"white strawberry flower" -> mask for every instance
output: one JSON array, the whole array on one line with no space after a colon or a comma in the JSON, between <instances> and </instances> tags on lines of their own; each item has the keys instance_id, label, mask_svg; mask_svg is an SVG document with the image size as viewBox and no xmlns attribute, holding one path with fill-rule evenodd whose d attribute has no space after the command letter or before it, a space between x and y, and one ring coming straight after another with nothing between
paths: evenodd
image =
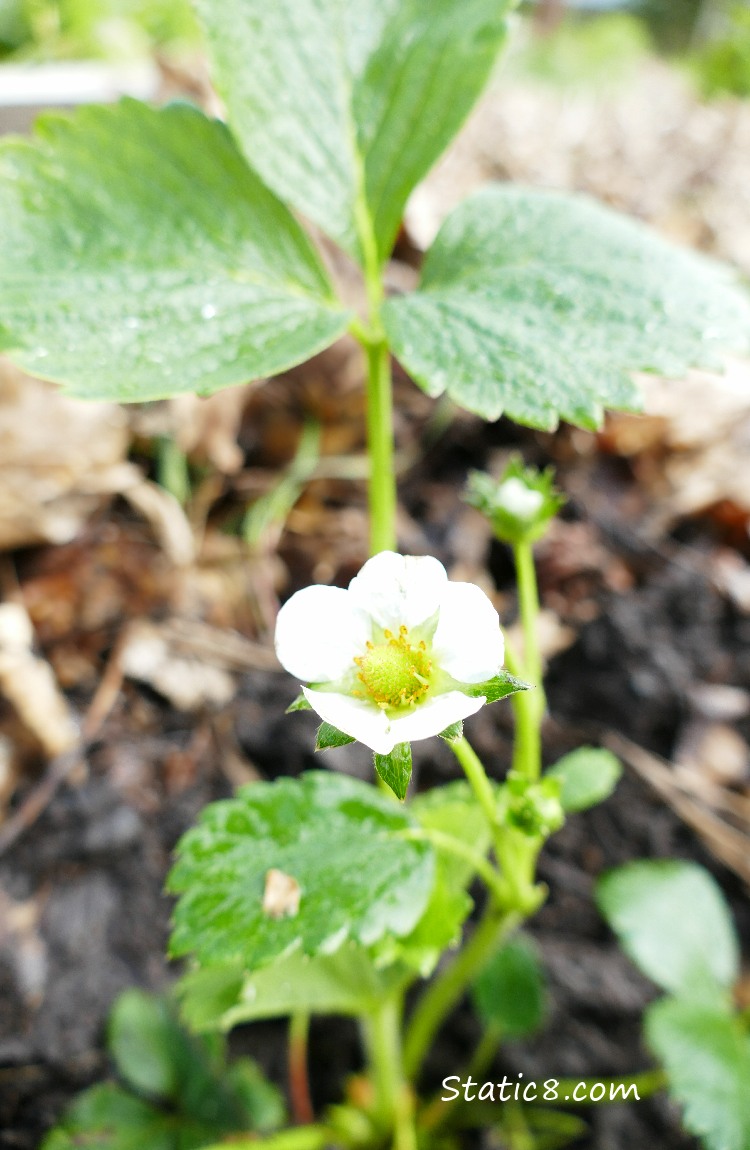
<instances>
[{"instance_id":1,"label":"white strawberry flower","mask_svg":"<svg viewBox=\"0 0 750 1150\"><path fill-rule=\"evenodd\" d=\"M284 667L303 682L304 697L323 720L382 755L388 755L396 745L434 736L479 710L487 698L466 693L474 686L498 676L503 663L504 645L497 612L487 596L473 584L449 581L444 567L433 557L406 557L385 550L369 560L346 589L314 585L295 593L279 612L275 639L277 656Z\"/></svg>"}]
</instances>

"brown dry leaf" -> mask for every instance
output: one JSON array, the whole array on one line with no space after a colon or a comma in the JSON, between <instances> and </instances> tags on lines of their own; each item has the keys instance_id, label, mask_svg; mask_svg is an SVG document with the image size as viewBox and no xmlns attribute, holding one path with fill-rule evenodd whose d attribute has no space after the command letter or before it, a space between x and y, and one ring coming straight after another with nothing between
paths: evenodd
<instances>
[{"instance_id":1,"label":"brown dry leaf","mask_svg":"<svg viewBox=\"0 0 750 1150\"><path fill-rule=\"evenodd\" d=\"M24 375L5 361L0 359L0 551L42 542L61 543L72 540L88 517L101 505L102 498L120 490L129 439L126 420L119 406L108 403L84 403L67 398L55 386Z\"/></svg>"},{"instance_id":2,"label":"brown dry leaf","mask_svg":"<svg viewBox=\"0 0 750 1150\"><path fill-rule=\"evenodd\" d=\"M44 660L34 655L32 648L34 637L33 629L27 612L19 603L0 604L0 691L13 706L20 719L38 741L47 756L53 758L71 749L78 742L78 731L67 701L59 689L50 665Z\"/></svg>"},{"instance_id":3,"label":"brown dry leaf","mask_svg":"<svg viewBox=\"0 0 750 1150\"><path fill-rule=\"evenodd\" d=\"M123 641L121 656L121 668L125 676L150 685L177 709L183 711L199 710L205 707L218 708L227 704L234 697L235 687L231 675L221 667L175 649L167 628L142 619L131 624Z\"/></svg>"},{"instance_id":4,"label":"brown dry leaf","mask_svg":"<svg viewBox=\"0 0 750 1150\"><path fill-rule=\"evenodd\" d=\"M272 868L265 875L265 885L262 906L263 912L269 917L277 919L287 916L292 917L297 915L301 896L301 887L295 878L276 868Z\"/></svg>"}]
</instances>

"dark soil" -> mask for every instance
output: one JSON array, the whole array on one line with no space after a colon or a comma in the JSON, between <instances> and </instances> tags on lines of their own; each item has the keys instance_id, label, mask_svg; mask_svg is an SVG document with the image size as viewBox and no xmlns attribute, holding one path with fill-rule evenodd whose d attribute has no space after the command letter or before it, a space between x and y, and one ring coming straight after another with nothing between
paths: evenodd
<instances>
[{"instance_id":1,"label":"dark soil","mask_svg":"<svg viewBox=\"0 0 750 1150\"><path fill-rule=\"evenodd\" d=\"M102 1045L108 1008L119 991L131 985L161 988L173 977L163 957L170 905L161 890L173 846L206 802L232 790L211 737L200 737L207 721L176 714L148 690L127 685L89 757L88 777L63 786L40 819L0 861L0 894L26 910L0 925L0 1147L4 1150L33 1150L73 1094L108 1071ZM564 439L527 435L519 440L529 460L562 459L562 486L576 473L576 496L566 512L557 552L540 550L540 577L545 596L577 631L577 640L551 663L546 753L549 761L605 728L618 730L654 752L669 755L689 712L688 691L695 682L715 681L750 687L746 648L749 625L714 589L704 570L714 541L707 532L689 549L669 540L661 551L639 535L639 516L632 513L634 480L616 460L566 461ZM690 830L637 779L627 775L613 798L597 810L572 818L543 853L540 877L550 886L550 900L529 928L543 952L551 984L548 1027L536 1041L504 1047L492 1071L541 1080L561 1076L598 1077L636 1072L651 1064L640 1038L640 1014L655 992L621 954L592 904L592 882L605 867L640 857L675 856L696 859L714 871L731 901L745 940L750 929L750 910L734 877L714 863ZM467 470L518 438L517 430L461 418L404 482L405 550L431 550L450 565L477 552L505 594L505 622L515 613L510 566L504 550L470 534L476 523L458 498ZM223 721L242 755L263 776L294 775L313 766L313 716L283 714L297 686L284 674L257 671L245 675ZM662 1098L588 1111L592 1129L581 1150L684 1150L696 1144L680 1132L675 1111ZM340 1096L343 1079L358 1065L357 1035L349 1023L325 1020L313 1028L311 1055L314 1099L319 1106ZM499 703L468 722L468 732L496 778L508 768L512 733L510 707ZM461 1070L478 1032L467 1005L447 1025L426 1069L428 1087ZM266 1024L245 1029L236 1039L284 1080L283 1028ZM421 789L457 776L455 761L435 739L415 748L415 784ZM561 571L559 550L569 538L574 554L582 524L608 560L597 568ZM364 775L369 757L355 746L328 753L327 766ZM292 540L281 543L294 586L313 580ZM343 563L336 577L342 583L354 573Z\"/></svg>"}]
</instances>

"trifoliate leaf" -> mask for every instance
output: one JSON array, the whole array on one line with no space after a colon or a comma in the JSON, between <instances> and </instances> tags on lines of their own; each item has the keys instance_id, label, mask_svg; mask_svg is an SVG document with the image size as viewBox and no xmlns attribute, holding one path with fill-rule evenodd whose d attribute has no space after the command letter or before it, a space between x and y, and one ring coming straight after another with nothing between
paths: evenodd
<instances>
[{"instance_id":1,"label":"trifoliate leaf","mask_svg":"<svg viewBox=\"0 0 750 1150\"><path fill-rule=\"evenodd\" d=\"M582 747L562 757L546 772L545 777L557 779L561 785L560 800L566 814L582 811L603 801L612 794L622 774L622 769L618 759L605 748Z\"/></svg>"},{"instance_id":2,"label":"trifoliate leaf","mask_svg":"<svg viewBox=\"0 0 750 1150\"><path fill-rule=\"evenodd\" d=\"M496 1028L504 1039L512 1040L532 1035L542 1026L545 1010L545 979L538 951L530 939L520 936L507 941L489 961L474 984L472 994L476 1010L484 1024Z\"/></svg>"},{"instance_id":3,"label":"trifoliate leaf","mask_svg":"<svg viewBox=\"0 0 750 1150\"><path fill-rule=\"evenodd\" d=\"M413 929L428 902L434 878L434 854L429 844L406 841L402 833L415 825L411 816L369 786L349 777L313 771L302 777L246 787L233 799L207 806L197 827L187 832L178 847L178 861L169 878L169 889L181 895L175 909L171 951L175 956L193 952L202 965L241 962L249 972L297 950L307 954L333 953L349 939L368 947L389 934L403 936ZM264 909L267 880L272 870L298 885L296 907Z\"/></svg>"},{"instance_id":4,"label":"trifoliate leaf","mask_svg":"<svg viewBox=\"0 0 750 1150\"><path fill-rule=\"evenodd\" d=\"M195 6L206 31L216 87L224 99L230 123L251 164L275 192L361 260L363 256L359 235L362 208L372 216L379 258L390 251L408 195L453 137L485 84L504 36L507 5L503 0L353 0L345 5L338 0L196 0Z\"/></svg>"},{"instance_id":5,"label":"trifoliate leaf","mask_svg":"<svg viewBox=\"0 0 750 1150\"><path fill-rule=\"evenodd\" d=\"M7 332L2 341L15 361L32 373L64 384L70 394L86 398L140 401L195 391L206 393L283 370L325 348L345 330L349 317L336 302L318 256L303 229L246 164L225 126L183 103L157 110L127 99L114 107L85 107L72 116L44 116L32 140L8 138L0 144L0 322Z\"/></svg>"},{"instance_id":6,"label":"trifoliate leaf","mask_svg":"<svg viewBox=\"0 0 750 1150\"><path fill-rule=\"evenodd\" d=\"M683 1109L683 1122L687 1130L699 1137L707 1150L750 1150L750 1037L739 1021L726 1011L686 1000L665 998L649 1007L646 1017L646 1035L649 1046L666 1069L670 1090Z\"/></svg>"},{"instance_id":7,"label":"trifoliate leaf","mask_svg":"<svg viewBox=\"0 0 750 1150\"><path fill-rule=\"evenodd\" d=\"M412 773L412 758L411 745L407 743L396 744L392 751L386 755L374 753L374 765L378 775L390 788L399 800L405 799Z\"/></svg>"},{"instance_id":8,"label":"trifoliate leaf","mask_svg":"<svg viewBox=\"0 0 750 1150\"><path fill-rule=\"evenodd\" d=\"M597 883L596 898L599 908L617 935L624 950L646 975L667 991L692 996L697 1000L719 1001L738 976L738 942L729 910L719 886L708 872L695 864L676 860L634 862L606 873Z\"/></svg>"},{"instance_id":9,"label":"trifoliate leaf","mask_svg":"<svg viewBox=\"0 0 750 1150\"><path fill-rule=\"evenodd\" d=\"M389 300L383 314L392 348L408 372L432 396L446 391L457 404L492 421L503 413L519 423L552 430L561 418L585 427L599 426L604 408L637 409L640 400L629 373L642 369L678 377L690 366L719 367L723 351L741 352L750 346L750 301L726 267L664 241L644 226L585 198L507 186L492 186L470 197L448 217L427 257L419 291Z\"/></svg>"},{"instance_id":10,"label":"trifoliate leaf","mask_svg":"<svg viewBox=\"0 0 750 1150\"><path fill-rule=\"evenodd\" d=\"M344 746L355 741L355 739L341 731L330 723L324 721L320 725L317 732L315 750L319 751Z\"/></svg>"},{"instance_id":11,"label":"trifoliate leaf","mask_svg":"<svg viewBox=\"0 0 750 1150\"><path fill-rule=\"evenodd\" d=\"M488 704L499 700L521 691L529 690L534 685L523 682L506 672L502 672L492 679L477 684L463 685L461 689L467 695L474 697L484 696Z\"/></svg>"}]
</instances>

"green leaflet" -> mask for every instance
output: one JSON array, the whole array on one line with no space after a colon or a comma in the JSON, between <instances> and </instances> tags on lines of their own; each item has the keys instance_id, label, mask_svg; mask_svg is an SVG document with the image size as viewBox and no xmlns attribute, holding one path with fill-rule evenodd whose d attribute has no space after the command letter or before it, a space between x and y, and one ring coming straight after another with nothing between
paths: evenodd
<instances>
[{"instance_id":1,"label":"green leaflet","mask_svg":"<svg viewBox=\"0 0 750 1150\"><path fill-rule=\"evenodd\" d=\"M472 990L475 1009L485 1025L494 1027L503 1040L513 1040L529 1036L540 1029L544 1019L546 990L544 972L538 950L529 938L520 936L510 939L494 954L477 979Z\"/></svg>"},{"instance_id":2,"label":"green leaflet","mask_svg":"<svg viewBox=\"0 0 750 1150\"><path fill-rule=\"evenodd\" d=\"M683 1123L690 1132L699 1136L707 1150L750 1150L750 1037L738 1021L725 1011L682 999L665 998L652 1005L646 1014L646 1033L648 1044L665 1067L671 1091L683 1108Z\"/></svg>"},{"instance_id":3,"label":"green leaflet","mask_svg":"<svg viewBox=\"0 0 750 1150\"><path fill-rule=\"evenodd\" d=\"M227 107L230 124L250 163L282 199L319 225L349 253L362 260L363 209L371 215L380 260L391 250L407 197L454 136L484 86L505 36L506 0L273 0L194 1L206 33L215 81Z\"/></svg>"},{"instance_id":4,"label":"green leaflet","mask_svg":"<svg viewBox=\"0 0 750 1150\"><path fill-rule=\"evenodd\" d=\"M44 116L32 141L10 138L0 145L0 343L24 369L66 385L70 395L137 402L192 391L206 393L282 370L325 348L347 328L348 315L336 301L312 244L295 219L249 169L225 127L184 103L156 110L127 99L114 107L86 107L70 117Z\"/></svg>"},{"instance_id":5,"label":"green leaflet","mask_svg":"<svg viewBox=\"0 0 750 1150\"><path fill-rule=\"evenodd\" d=\"M739 974L739 953L737 939L730 913L718 884L707 871L695 864L676 860L633 862L604 874L597 884L595 901L617 935L624 950L646 975L668 992L689 995L694 1001L715 1003L724 999L728 990Z\"/></svg>"},{"instance_id":6,"label":"green leaflet","mask_svg":"<svg viewBox=\"0 0 750 1150\"><path fill-rule=\"evenodd\" d=\"M666 242L645 227L585 198L499 185L482 190L464 202L448 217L427 257L419 292L389 300L383 316L393 351L420 386L432 396L446 391L457 404L493 421L503 413L519 423L552 430L561 418L585 427L598 427L604 408L636 409L639 395L628 373L641 369L679 377L689 366L719 367L722 351L742 351L750 347L750 302L726 267Z\"/></svg>"},{"instance_id":7,"label":"green leaflet","mask_svg":"<svg viewBox=\"0 0 750 1150\"><path fill-rule=\"evenodd\" d=\"M182 838L168 888L181 896L175 908L171 952L174 956L193 952L202 965L241 962L248 973L297 950L310 955L335 952L348 939L368 947L388 935L408 935L424 911L434 882L434 854L428 844L405 841L402 832L416 825L408 813L357 780L324 772L311 772L299 778L244 787L234 799L207 806L198 825ZM289 913L263 909L268 871L277 869L300 885L299 905Z\"/></svg>"},{"instance_id":8,"label":"green leaflet","mask_svg":"<svg viewBox=\"0 0 750 1150\"><path fill-rule=\"evenodd\" d=\"M560 801L566 814L585 810L603 801L612 794L622 774L622 769L618 759L609 750L593 747L582 747L564 756L545 772L545 778L555 778L561 783Z\"/></svg>"}]
</instances>

